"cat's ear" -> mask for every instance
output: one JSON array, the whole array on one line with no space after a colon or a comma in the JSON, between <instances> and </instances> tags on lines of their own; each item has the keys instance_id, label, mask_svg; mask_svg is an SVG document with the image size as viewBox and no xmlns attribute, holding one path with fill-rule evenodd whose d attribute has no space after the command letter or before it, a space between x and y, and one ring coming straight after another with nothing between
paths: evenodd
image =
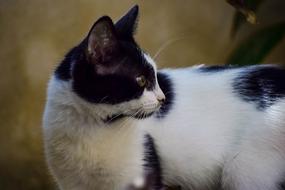
<instances>
[{"instance_id":1,"label":"cat's ear","mask_svg":"<svg viewBox=\"0 0 285 190\"><path fill-rule=\"evenodd\" d=\"M97 62L95 63L103 62L107 60L112 57L112 56L118 49L118 41L114 25L111 19L107 16L104 16L99 19L96 22L92 27L88 35L87 40L87 54L88 58L91 58L91 60Z\"/></svg>"},{"instance_id":2,"label":"cat's ear","mask_svg":"<svg viewBox=\"0 0 285 190\"><path fill-rule=\"evenodd\" d=\"M136 30L138 17L139 9L138 5L135 5L121 18L116 22L115 27L117 32L120 37L120 38L125 39L132 39L133 36Z\"/></svg>"}]
</instances>

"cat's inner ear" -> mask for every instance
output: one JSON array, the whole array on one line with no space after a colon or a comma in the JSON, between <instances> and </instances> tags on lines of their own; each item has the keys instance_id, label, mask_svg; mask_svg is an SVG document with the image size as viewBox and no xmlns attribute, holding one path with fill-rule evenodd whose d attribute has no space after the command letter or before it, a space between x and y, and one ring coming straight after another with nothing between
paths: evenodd
<instances>
[{"instance_id":1,"label":"cat's inner ear","mask_svg":"<svg viewBox=\"0 0 285 190\"><path fill-rule=\"evenodd\" d=\"M121 39L128 40L133 39L133 36L136 30L138 17L139 10L138 5L136 5L130 9L127 13L116 22L115 27L117 32Z\"/></svg>"},{"instance_id":2,"label":"cat's inner ear","mask_svg":"<svg viewBox=\"0 0 285 190\"><path fill-rule=\"evenodd\" d=\"M115 54L118 49L118 41L116 33L115 28L112 21L108 16L104 16L99 19L92 27L88 35L88 40L87 53L88 58L90 58L92 62L97 63L101 63L110 60L114 54Z\"/></svg>"}]
</instances>

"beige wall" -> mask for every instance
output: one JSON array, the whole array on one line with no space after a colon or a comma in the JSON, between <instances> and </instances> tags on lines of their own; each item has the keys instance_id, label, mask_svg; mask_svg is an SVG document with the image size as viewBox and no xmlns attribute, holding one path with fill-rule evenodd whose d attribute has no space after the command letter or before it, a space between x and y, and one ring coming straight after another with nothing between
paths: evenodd
<instances>
[{"instance_id":1,"label":"beige wall","mask_svg":"<svg viewBox=\"0 0 285 190\"><path fill-rule=\"evenodd\" d=\"M229 37L234 10L222 0L146 0L142 1L114 0L105 1L93 0L46 1L40 0L16 0L6 1L2 0L0 4L0 117L0 189L47 189L51 188L43 158L41 130L41 120L45 97L46 83L56 64L60 62L65 52L84 37L95 20L103 14L108 14L116 21L126 10L136 3L140 4L140 20L137 35L137 40L145 50L154 55L162 45L170 41L174 42L165 48L156 59L160 67L173 67L188 66L200 63L214 64L223 63L231 50L238 41L252 30L252 26L246 24L235 41ZM260 8L260 23L257 27L261 27L269 22L284 19L284 1L275 0ZM284 63L285 40L279 46L275 48L266 61Z\"/></svg>"}]
</instances>

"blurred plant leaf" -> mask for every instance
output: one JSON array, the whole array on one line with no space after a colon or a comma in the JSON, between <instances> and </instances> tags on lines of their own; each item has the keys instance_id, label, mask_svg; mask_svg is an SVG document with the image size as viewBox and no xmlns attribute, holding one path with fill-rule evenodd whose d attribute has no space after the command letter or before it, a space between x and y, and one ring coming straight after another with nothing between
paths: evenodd
<instances>
[{"instance_id":1,"label":"blurred plant leaf","mask_svg":"<svg viewBox=\"0 0 285 190\"><path fill-rule=\"evenodd\" d=\"M242 41L229 57L227 61L227 64L236 65L241 65L239 66L245 65L256 64L261 63L266 56L283 38L285 34L285 22L281 22L267 27L258 31L252 35L247 38L246 40Z\"/></svg>"},{"instance_id":2,"label":"blurred plant leaf","mask_svg":"<svg viewBox=\"0 0 285 190\"><path fill-rule=\"evenodd\" d=\"M247 21L252 24L256 24L257 22L257 18L255 12L264 0L227 0L227 2L228 2L237 9L237 10L234 16L233 24L232 29L232 33L231 31L232 36L236 36L235 35L242 24L246 21Z\"/></svg>"}]
</instances>

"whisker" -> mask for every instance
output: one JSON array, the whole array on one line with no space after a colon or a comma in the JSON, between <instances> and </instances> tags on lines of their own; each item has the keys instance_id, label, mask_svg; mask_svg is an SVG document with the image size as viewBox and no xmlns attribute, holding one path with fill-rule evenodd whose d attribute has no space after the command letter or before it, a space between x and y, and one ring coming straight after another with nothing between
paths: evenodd
<instances>
[{"instance_id":1,"label":"whisker","mask_svg":"<svg viewBox=\"0 0 285 190\"><path fill-rule=\"evenodd\" d=\"M153 57L154 60L156 60L163 50L164 50L170 45L174 43L184 39L188 37L184 36L182 37L180 37L168 40L160 46L158 50L156 52Z\"/></svg>"},{"instance_id":2,"label":"whisker","mask_svg":"<svg viewBox=\"0 0 285 190\"><path fill-rule=\"evenodd\" d=\"M127 117L125 121L123 121L123 123L119 126L119 130L120 132L123 127L124 129L124 127L127 123L127 122L131 120L131 116L132 117L137 114L140 110L141 109L137 110L134 114L133 112L130 116Z\"/></svg>"},{"instance_id":3,"label":"whisker","mask_svg":"<svg viewBox=\"0 0 285 190\"><path fill-rule=\"evenodd\" d=\"M120 112L119 114L115 114L115 116L111 117L112 118L107 121L108 124L114 120L115 119L121 116L122 114Z\"/></svg>"}]
</instances>

